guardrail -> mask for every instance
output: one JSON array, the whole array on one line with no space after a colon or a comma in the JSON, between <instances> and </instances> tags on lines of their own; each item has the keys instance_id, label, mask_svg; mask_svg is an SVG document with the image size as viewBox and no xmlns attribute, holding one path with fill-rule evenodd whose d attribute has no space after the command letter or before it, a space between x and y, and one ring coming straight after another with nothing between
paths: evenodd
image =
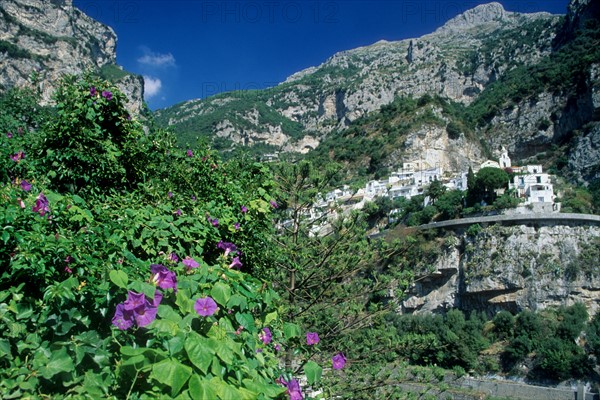
<instances>
[{"instance_id":1,"label":"guardrail","mask_svg":"<svg viewBox=\"0 0 600 400\"><path fill-rule=\"evenodd\" d=\"M446 228L451 229L464 227L476 224L485 225L499 223L505 225L526 225L530 224L545 225L596 225L600 226L600 215L571 213L530 213L532 214L514 215L502 215L456 219L436 222L420 225L417 229L442 229Z\"/></svg>"}]
</instances>

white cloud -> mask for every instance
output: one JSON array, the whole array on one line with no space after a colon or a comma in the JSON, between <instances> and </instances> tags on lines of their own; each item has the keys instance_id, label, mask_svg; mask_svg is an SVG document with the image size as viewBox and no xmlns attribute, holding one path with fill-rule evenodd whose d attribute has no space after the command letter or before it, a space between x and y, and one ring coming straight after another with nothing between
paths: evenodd
<instances>
[{"instance_id":1,"label":"white cloud","mask_svg":"<svg viewBox=\"0 0 600 400\"><path fill-rule=\"evenodd\" d=\"M154 96L159 93L162 87L162 83L160 79L159 78L155 78L148 76L144 76L144 93L146 98L150 98Z\"/></svg>"},{"instance_id":2,"label":"white cloud","mask_svg":"<svg viewBox=\"0 0 600 400\"><path fill-rule=\"evenodd\" d=\"M146 65L153 67L173 67L176 65L174 56L170 53L164 54L156 53L147 48L142 48L145 54L137 59L138 63Z\"/></svg>"}]
</instances>

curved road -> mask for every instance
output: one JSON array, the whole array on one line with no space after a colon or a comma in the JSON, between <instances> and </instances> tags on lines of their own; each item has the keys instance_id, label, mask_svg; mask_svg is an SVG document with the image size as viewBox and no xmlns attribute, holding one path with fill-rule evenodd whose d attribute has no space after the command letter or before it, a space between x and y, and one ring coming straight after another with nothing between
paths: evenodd
<instances>
[{"instance_id":1,"label":"curved road","mask_svg":"<svg viewBox=\"0 0 600 400\"><path fill-rule=\"evenodd\" d=\"M544 224L565 225L600 225L600 215L569 213L530 213L532 214L512 215L502 215L477 217L449 220L420 225L417 229L433 229L448 228L450 229L463 227L475 224L488 225L486 224L500 223L506 225Z\"/></svg>"}]
</instances>

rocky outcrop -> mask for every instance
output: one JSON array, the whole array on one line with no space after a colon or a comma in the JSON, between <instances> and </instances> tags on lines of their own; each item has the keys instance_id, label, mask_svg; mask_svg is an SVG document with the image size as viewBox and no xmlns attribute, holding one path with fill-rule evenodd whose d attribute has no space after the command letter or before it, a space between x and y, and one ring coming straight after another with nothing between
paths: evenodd
<instances>
[{"instance_id":1,"label":"rocky outcrop","mask_svg":"<svg viewBox=\"0 0 600 400\"><path fill-rule=\"evenodd\" d=\"M1 0L0 5L0 91L13 87L34 84L38 86L44 102L49 104L53 92L61 77L67 74L80 74L86 70L99 71L102 67L115 64L117 39L114 30L92 19L73 6L71 0L44 1L40 0ZM120 79L118 83L130 99L130 111L135 112L140 110L143 102L143 82L141 77L128 76Z\"/></svg>"},{"instance_id":2,"label":"rocky outcrop","mask_svg":"<svg viewBox=\"0 0 600 400\"><path fill-rule=\"evenodd\" d=\"M535 310L581 302L585 304L592 315L600 309L600 272L597 268L597 260L600 255L600 226L570 226L566 225L534 226L523 225L511 226L494 225L483 229L475 235L466 233L449 233L432 269L421 273L416 279L402 303L401 312L407 313L440 312L455 307L466 311L477 310L493 313L500 310L516 312L526 309Z\"/></svg>"}]
</instances>

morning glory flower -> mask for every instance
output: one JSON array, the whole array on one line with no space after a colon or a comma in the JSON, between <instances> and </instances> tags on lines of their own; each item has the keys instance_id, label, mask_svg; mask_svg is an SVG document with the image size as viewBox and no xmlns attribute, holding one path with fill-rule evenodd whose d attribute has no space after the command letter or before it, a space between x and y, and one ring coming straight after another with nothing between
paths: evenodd
<instances>
[{"instance_id":1,"label":"morning glory flower","mask_svg":"<svg viewBox=\"0 0 600 400\"><path fill-rule=\"evenodd\" d=\"M134 323L133 312L124 308L124 304L120 302L116 307L115 313L112 319L112 324L121 330L126 330L132 327Z\"/></svg>"},{"instance_id":2,"label":"morning glory flower","mask_svg":"<svg viewBox=\"0 0 600 400\"><path fill-rule=\"evenodd\" d=\"M287 388L287 392L290 397L290 400L301 400L304 398L303 397L301 389L299 382L295 379L291 379L290 381L286 383Z\"/></svg>"},{"instance_id":3,"label":"morning glory flower","mask_svg":"<svg viewBox=\"0 0 600 400\"><path fill-rule=\"evenodd\" d=\"M152 304L154 307L158 307L160 304L163 298L163 297L162 293L157 290L156 289Z\"/></svg>"},{"instance_id":4,"label":"morning glory flower","mask_svg":"<svg viewBox=\"0 0 600 400\"><path fill-rule=\"evenodd\" d=\"M233 258L232 262L229 266L230 270L232 268L235 268L240 269L243 265L240 260L237 256Z\"/></svg>"},{"instance_id":5,"label":"morning glory flower","mask_svg":"<svg viewBox=\"0 0 600 400\"><path fill-rule=\"evenodd\" d=\"M112 100L113 96L111 92L109 91L103 91L102 93L102 97L106 98L108 101Z\"/></svg>"},{"instance_id":6,"label":"morning glory flower","mask_svg":"<svg viewBox=\"0 0 600 400\"><path fill-rule=\"evenodd\" d=\"M306 336L307 344L308 345L313 345L318 344L320 339L319 338L318 334L315 332L307 332Z\"/></svg>"},{"instance_id":7,"label":"morning glory flower","mask_svg":"<svg viewBox=\"0 0 600 400\"><path fill-rule=\"evenodd\" d=\"M37 212L41 215L39 216L43 216L47 213L50 212L48 199L45 196L41 191L36 200L36 202L34 206L32 206L32 210L33 212Z\"/></svg>"},{"instance_id":8,"label":"morning glory flower","mask_svg":"<svg viewBox=\"0 0 600 400\"><path fill-rule=\"evenodd\" d=\"M6 137L10 139L11 137L12 139L13 135L11 132L7 132L6 135Z\"/></svg>"},{"instance_id":9,"label":"morning glory flower","mask_svg":"<svg viewBox=\"0 0 600 400\"><path fill-rule=\"evenodd\" d=\"M242 213L246 213L248 212L248 208L245 206L241 206L241 211Z\"/></svg>"},{"instance_id":10,"label":"morning glory flower","mask_svg":"<svg viewBox=\"0 0 600 400\"><path fill-rule=\"evenodd\" d=\"M167 289L171 288L176 290L177 283L177 279L175 273L171 271L164 266L160 264L151 264L152 282L162 289Z\"/></svg>"},{"instance_id":11,"label":"morning glory flower","mask_svg":"<svg viewBox=\"0 0 600 400\"><path fill-rule=\"evenodd\" d=\"M92 86L91 88L90 86L90 96L94 97L97 96L97 91L96 87Z\"/></svg>"},{"instance_id":12,"label":"morning glory flower","mask_svg":"<svg viewBox=\"0 0 600 400\"><path fill-rule=\"evenodd\" d=\"M225 251L224 256L226 257L231 253L237 252L237 248L233 243L221 241L217 244L217 248L221 249Z\"/></svg>"},{"instance_id":13,"label":"morning glory flower","mask_svg":"<svg viewBox=\"0 0 600 400\"><path fill-rule=\"evenodd\" d=\"M137 308L133 311L134 317L136 323L139 327L143 327L148 325L156 319L157 310L157 306L154 306L151 302L145 301L144 305Z\"/></svg>"},{"instance_id":14,"label":"morning glory flower","mask_svg":"<svg viewBox=\"0 0 600 400\"><path fill-rule=\"evenodd\" d=\"M235 224L234 222L234 228L236 231L240 229L240 222L236 222Z\"/></svg>"},{"instance_id":15,"label":"morning glory flower","mask_svg":"<svg viewBox=\"0 0 600 400\"><path fill-rule=\"evenodd\" d=\"M21 160L25 158L25 154L23 151L19 151L10 157L13 161L18 163Z\"/></svg>"},{"instance_id":16,"label":"morning glory flower","mask_svg":"<svg viewBox=\"0 0 600 400\"><path fill-rule=\"evenodd\" d=\"M269 328L267 327L266 327L262 329L262 333L258 335L259 339L264 343L262 344L268 345L272 340L272 334Z\"/></svg>"},{"instance_id":17,"label":"morning glory flower","mask_svg":"<svg viewBox=\"0 0 600 400\"><path fill-rule=\"evenodd\" d=\"M274 200L270 200L270 204L273 208L277 209L279 207L276 201Z\"/></svg>"},{"instance_id":18,"label":"morning glory flower","mask_svg":"<svg viewBox=\"0 0 600 400\"><path fill-rule=\"evenodd\" d=\"M185 256L187 257L181 262L189 269L195 268L199 267L199 263L196 260L189 256Z\"/></svg>"},{"instance_id":19,"label":"morning glory flower","mask_svg":"<svg viewBox=\"0 0 600 400\"><path fill-rule=\"evenodd\" d=\"M32 187L32 185L28 182L26 180L22 180L20 183L21 188L25 191L30 191Z\"/></svg>"},{"instance_id":20,"label":"morning glory flower","mask_svg":"<svg viewBox=\"0 0 600 400\"><path fill-rule=\"evenodd\" d=\"M186 153L188 157L193 157L193 151L190 149L188 149Z\"/></svg>"},{"instance_id":21,"label":"morning glory flower","mask_svg":"<svg viewBox=\"0 0 600 400\"><path fill-rule=\"evenodd\" d=\"M173 196L173 194L170 190L167 195L168 195L169 198L172 198Z\"/></svg>"},{"instance_id":22,"label":"morning glory flower","mask_svg":"<svg viewBox=\"0 0 600 400\"><path fill-rule=\"evenodd\" d=\"M128 291L128 296L127 300L123 303L124 309L128 311L132 311L137 308L144 305L146 301L145 296L143 293L137 293L132 291Z\"/></svg>"},{"instance_id":23,"label":"morning glory flower","mask_svg":"<svg viewBox=\"0 0 600 400\"><path fill-rule=\"evenodd\" d=\"M177 263L179 259L175 252L171 252L168 258L171 262Z\"/></svg>"},{"instance_id":24,"label":"morning glory flower","mask_svg":"<svg viewBox=\"0 0 600 400\"><path fill-rule=\"evenodd\" d=\"M343 353L340 352L332 357L333 369L337 370L341 369L345 366L346 362L346 358Z\"/></svg>"},{"instance_id":25,"label":"morning glory flower","mask_svg":"<svg viewBox=\"0 0 600 400\"><path fill-rule=\"evenodd\" d=\"M217 309L217 305L215 301L210 297L206 297L204 298L200 298L195 302L194 307L195 311L201 316L205 317L213 315Z\"/></svg>"}]
</instances>

